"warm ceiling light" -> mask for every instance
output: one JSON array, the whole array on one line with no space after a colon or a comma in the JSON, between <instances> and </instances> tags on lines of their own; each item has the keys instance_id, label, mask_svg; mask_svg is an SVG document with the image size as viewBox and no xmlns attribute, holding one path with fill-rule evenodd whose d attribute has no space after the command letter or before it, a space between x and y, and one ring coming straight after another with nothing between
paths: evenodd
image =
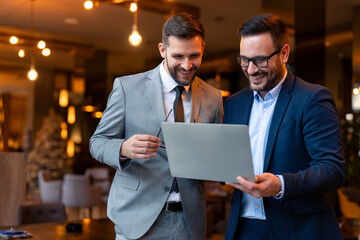
<instances>
[{"instance_id":1,"label":"warm ceiling light","mask_svg":"<svg viewBox=\"0 0 360 240\"><path fill-rule=\"evenodd\" d=\"M38 75L38 74L35 68L35 58L32 54L31 56L31 60L30 69L27 74L28 79L32 81L35 81L37 79Z\"/></svg>"},{"instance_id":2,"label":"warm ceiling light","mask_svg":"<svg viewBox=\"0 0 360 240\"><path fill-rule=\"evenodd\" d=\"M98 108L94 106L90 105L86 105L82 107L82 110L85 112L93 112L97 111Z\"/></svg>"},{"instance_id":3,"label":"warm ceiling light","mask_svg":"<svg viewBox=\"0 0 360 240\"><path fill-rule=\"evenodd\" d=\"M140 45L142 41L142 37L141 36L138 32L139 31L133 30L132 34L129 37L129 41L131 45L135 46L135 47Z\"/></svg>"},{"instance_id":4,"label":"warm ceiling light","mask_svg":"<svg viewBox=\"0 0 360 240\"><path fill-rule=\"evenodd\" d=\"M84 3L84 7L86 10L90 10L93 9L94 5L93 1L89 0L86 0Z\"/></svg>"},{"instance_id":5,"label":"warm ceiling light","mask_svg":"<svg viewBox=\"0 0 360 240\"><path fill-rule=\"evenodd\" d=\"M52 53L51 52L49 48L44 48L42 51L42 55L44 56L48 56Z\"/></svg>"},{"instance_id":6,"label":"warm ceiling light","mask_svg":"<svg viewBox=\"0 0 360 240\"><path fill-rule=\"evenodd\" d=\"M29 71L28 70L27 76L29 80L34 81L37 79L38 75L38 74L35 68L32 67Z\"/></svg>"},{"instance_id":7,"label":"warm ceiling light","mask_svg":"<svg viewBox=\"0 0 360 240\"><path fill-rule=\"evenodd\" d=\"M19 38L15 36L11 36L9 40L10 43L13 44L18 44L19 40Z\"/></svg>"},{"instance_id":8,"label":"warm ceiling light","mask_svg":"<svg viewBox=\"0 0 360 240\"><path fill-rule=\"evenodd\" d=\"M73 157L75 153L75 144L73 140L69 139L67 142L67 147L66 152L67 150L67 154L69 157Z\"/></svg>"},{"instance_id":9,"label":"warm ceiling light","mask_svg":"<svg viewBox=\"0 0 360 240\"><path fill-rule=\"evenodd\" d=\"M130 4L130 6L129 10L132 12L136 12L138 8L137 5L138 4L134 2Z\"/></svg>"},{"instance_id":10,"label":"warm ceiling light","mask_svg":"<svg viewBox=\"0 0 360 240\"><path fill-rule=\"evenodd\" d=\"M18 56L21 58L24 58L25 56L25 50L24 49L20 49L18 52Z\"/></svg>"},{"instance_id":11,"label":"warm ceiling light","mask_svg":"<svg viewBox=\"0 0 360 240\"><path fill-rule=\"evenodd\" d=\"M66 138L67 140L68 135L67 126L66 122L61 122L60 126L61 128L61 138L65 140Z\"/></svg>"},{"instance_id":12,"label":"warm ceiling light","mask_svg":"<svg viewBox=\"0 0 360 240\"><path fill-rule=\"evenodd\" d=\"M354 89L353 87L353 93L354 95L358 95L359 93L359 88L355 87Z\"/></svg>"},{"instance_id":13,"label":"warm ceiling light","mask_svg":"<svg viewBox=\"0 0 360 240\"><path fill-rule=\"evenodd\" d=\"M37 46L39 49L43 49L47 46L46 45L45 41L41 40L40 40L37 45Z\"/></svg>"},{"instance_id":14,"label":"warm ceiling light","mask_svg":"<svg viewBox=\"0 0 360 240\"><path fill-rule=\"evenodd\" d=\"M95 111L97 112L93 112L92 117L100 119L102 116L102 112L100 111Z\"/></svg>"},{"instance_id":15,"label":"warm ceiling light","mask_svg":"<svg viewBox=\"0 0 360 240\"><path fill-rule=\"evenodd\" d=\"M69 106L68 109L68 116L67 118L68 124L74 124L76 120L76 110L74 106Z\"/></svg>"},{"instance_id":16,"label":"warm ceiling light","mask_svg":"<svg viewBox=\"0 0 360 240\"><path fill-rule=\"evenodd\" d=\"M69 102L69 91L66 89L61 89L59 92L59 106L62 107L67 107Z\"/></svg>"},{"instance_id":17,"label":"warm ceiling light","mask_svg":"<svg viewBox=\"0 0 360 240\"><path fill-rule=\"evenodd\" d=\"M135 47L139 46L141 44L142 40L142 38L138 31L138 13L137 11L133 13L134 18L133 19L132 33L129 37L128 39L130 44Z\"/></svg>"}]
</instances>

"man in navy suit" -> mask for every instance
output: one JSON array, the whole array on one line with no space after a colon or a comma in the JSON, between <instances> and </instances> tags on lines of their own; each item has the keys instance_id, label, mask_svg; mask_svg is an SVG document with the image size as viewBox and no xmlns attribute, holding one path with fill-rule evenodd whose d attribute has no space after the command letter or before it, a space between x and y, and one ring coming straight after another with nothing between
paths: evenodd
<instances>
[{"instance_id":1,"label":"man in navy suit","mask_svg":"<svg viewBox=\"0 0 360 240\"><path fill-rule=\"evenodd\" d=\"M287 29L283 22L275 15L259 15L248 20L239 28L240 46L239 63L249 82L249 87L228 98L225 104L224 124L248 124L255 175L255 184L239 176L238 183L226 183L235 188L225 239L243 240L254 239L288 240L297 239L315 240L324 239L342 239L338 223L331 205L325 194L338 188L343 184L344 174L341 136L339 119L333 97L329 90L324 87L306 82L287 71L286 66L290 52Z\"/></svg>"}]
</instances>

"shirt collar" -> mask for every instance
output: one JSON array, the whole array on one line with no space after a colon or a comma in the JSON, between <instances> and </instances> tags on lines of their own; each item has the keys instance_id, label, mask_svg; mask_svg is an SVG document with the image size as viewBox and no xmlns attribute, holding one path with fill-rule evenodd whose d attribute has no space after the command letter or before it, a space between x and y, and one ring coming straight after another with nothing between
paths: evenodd
<instances>
[{"instance_id":1,"label":"shirt collar","mask_svg":"<svg viewBox=\"0 0 360 240\"><path fill-rule=\"evenodd\" d=\"M160 65L160 75L164 90L164 91L169 92L171 92L178 84L170 75L165 69L164 66L164 59ZM189 86L184 86L184 87L187 93L189 90L190 86L188 85Z\"/></svg>"},{"instance_id":2,"label":"shirt collar","mask_svg":"<svg viewBox=\"0 0 360 240\"><path fill-rule=\"evenodd\" d=\"M265 100L267 96L268 96L273 99L276 99L277 98L282 85L285 80L285 79L287 75L287 70L286 73L281 81L272 89L266 94L264 100ZM257 91L253 91L254 96L258 101L261 98Z\"/></svg>"}]
</instances>

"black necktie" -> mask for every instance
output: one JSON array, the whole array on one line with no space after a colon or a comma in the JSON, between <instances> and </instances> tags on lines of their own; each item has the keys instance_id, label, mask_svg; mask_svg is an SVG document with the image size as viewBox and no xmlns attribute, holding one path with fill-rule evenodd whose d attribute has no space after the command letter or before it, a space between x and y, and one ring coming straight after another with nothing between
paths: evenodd
<instances>
[{"instance_id":1,"label":"black necktie","mask_svg":"<svg viewBox=\"0 0 360 240\"><path fill-rule=\"evenodd\" d=\"M177 86L176 88L175 86L176 96L174 101L173 110L174 110L175 122L184 122L184 110L181 95L184 89L184 87L182 86ZM174 180L172 184L171 191L178 192L179 192L176 178L174 178Z\"/></svg>"}]
</instances>

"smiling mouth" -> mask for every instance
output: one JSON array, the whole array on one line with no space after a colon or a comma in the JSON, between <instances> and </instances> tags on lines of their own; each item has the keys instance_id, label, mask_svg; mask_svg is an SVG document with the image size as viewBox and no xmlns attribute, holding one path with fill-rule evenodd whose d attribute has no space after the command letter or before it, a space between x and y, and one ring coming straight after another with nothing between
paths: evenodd
<instances>
[{"instance_id":1,"label":"smiling mouth","mask_svg":"<svg viewBox=\"0 0 360 240\"><path fill-rule=\"evenodd\" d=\"M188 75L192 72L191 70L193 69L191 69L187 71L183 70L178 70L181 74Z\"/></svg>"}]
</instances>

